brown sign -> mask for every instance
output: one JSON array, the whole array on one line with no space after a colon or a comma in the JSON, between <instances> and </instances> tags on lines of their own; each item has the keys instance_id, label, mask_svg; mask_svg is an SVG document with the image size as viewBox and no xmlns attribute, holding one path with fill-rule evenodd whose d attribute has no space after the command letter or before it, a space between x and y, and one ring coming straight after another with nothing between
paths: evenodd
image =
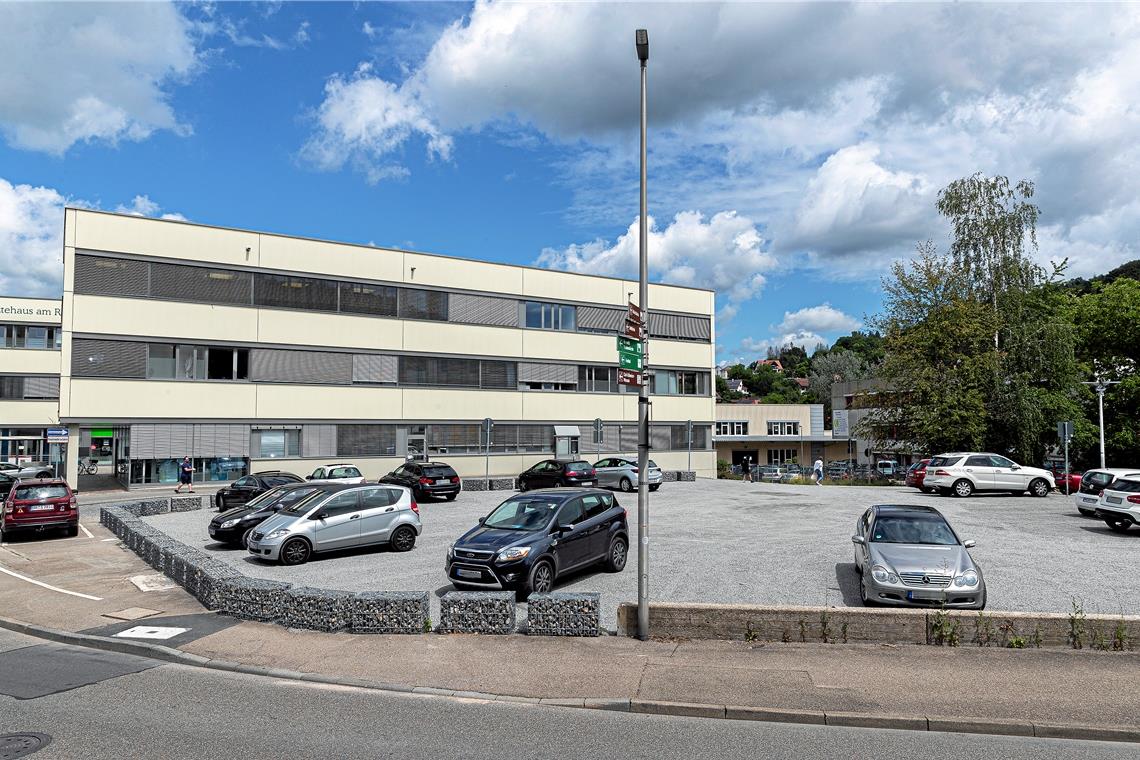
<instances>
[{"instance_id":1,"label":"brown sign","mask_svg":"<svg viewBox=\"0 0 1140 760\"><path fill-rule=\"evenodd\" d=\"M645 340L646 336L646 331L644 326L632 321L627 320L624 324L621 335L638 340Z\"/></svg>"},{"instance_id":2,"label":"brown sign","mask_svg":"<svg viewBox=\"0 0 1140 760\"><path fill-rule=\"evenodd\" d=\"M628 305L627 319L636 322L643 324L644 322L644 313L641 308L630 302Z\"/></svg>"},{"instance_id":3,"label":"brown sign","mask_svg":"<svg viewBox=\"0 0 1140 760\"><path fill-rule=\"evenodd\" d=\"M645 385L645 377L643 373L635 371L618 369L618 383L623 385L640 387Z\"/></svg>"}]
</instances>

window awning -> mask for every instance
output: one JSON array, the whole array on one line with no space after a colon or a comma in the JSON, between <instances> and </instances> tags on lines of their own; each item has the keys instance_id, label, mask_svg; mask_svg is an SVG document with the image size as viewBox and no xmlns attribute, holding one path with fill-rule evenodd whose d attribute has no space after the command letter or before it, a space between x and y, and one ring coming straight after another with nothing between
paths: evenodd
<instances>
[{"instance_id":1,"label":"window awning","mask_svg":"<svg viewBox=\"0 0 1140 760\"><path fill-rule=\"evenodd\" d=\"M580 437L579 426L563 425L554 425L554 435L557 437L565 436Z\"/></svg>"}]
</instances>

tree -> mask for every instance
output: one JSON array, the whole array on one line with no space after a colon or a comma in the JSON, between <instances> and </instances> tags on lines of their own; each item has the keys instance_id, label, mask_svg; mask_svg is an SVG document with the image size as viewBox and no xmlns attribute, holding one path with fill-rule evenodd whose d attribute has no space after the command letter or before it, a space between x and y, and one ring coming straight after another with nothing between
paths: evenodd
<instances>
[{"instance_id":1,"label":"tree","mask_svg":"<svg viewBox=\"0 0 1140 760\"><path fill-rule=\"evenodd\" d=\"M865 364L871 367L878 365L884 358L883 338L877 331L862 331L856 330L848 335L837 338L830 351L849 351L862 359Z\"/></svg>"},{"instance_id":2,"label":"tree","mask_svg":"<svg viewBox=\"0 0 1140 760\"><path fill-rule=\"evenodd\" d=\"M856 352L842 349L831 351L821 356L813 356L809 376L809 390L816 401L830 405L832 386L838 382L847 382L863 379L869 376L867 363Z\"/></svg>"}]
</instances>

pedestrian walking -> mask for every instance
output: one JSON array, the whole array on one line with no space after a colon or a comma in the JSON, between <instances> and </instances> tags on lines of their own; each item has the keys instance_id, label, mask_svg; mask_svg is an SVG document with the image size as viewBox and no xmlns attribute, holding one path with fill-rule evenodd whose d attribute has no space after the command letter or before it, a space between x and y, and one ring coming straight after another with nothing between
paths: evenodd
<instances>
[{"instance_id":1,"label":"pedestrian walking","mask_svg":"<svg viewBox=\"0 0 1140 760\"><path fill-rule=\"evenodd\" d=\"M192 482L192 475L195 470L189 456L185 456L179 466L179 484L175 491L177 493L181 493L183 485L189 486L189 493L194 493Z\"/></svg>"},{"instance_id":2,"label":"pedestrian walking","mask_svg":"<svg viewBox=\"0 0 1140 760\"><path fill-rule=\"evenodd\" d=\"M822 485L822 482L824 474L824 466L821 458L817 458L814 463L813 468L813 475L816 485Z\"/></svg>"},{"instance_id":3,"label":"pedestrian walking","mask_svg":"<svg viewBox=\"0 0 1140 760\"><path fill-rule=\"evenodd\" d=\"M742 466L743 482L752 482L751 473L751 466L749 457L745 457Z\"/></svg>"}]
</instances>

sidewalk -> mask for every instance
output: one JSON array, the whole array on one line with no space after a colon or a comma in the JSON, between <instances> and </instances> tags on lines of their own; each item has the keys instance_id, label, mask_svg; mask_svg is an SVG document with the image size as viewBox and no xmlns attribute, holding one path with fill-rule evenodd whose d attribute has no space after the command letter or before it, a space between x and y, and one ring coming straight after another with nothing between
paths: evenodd
<instances>
[{"instance_id":1,"label":"sidewalk","mask_svg":"<svg viewBox=\"0 0 1140 760\"><path fill-rule=\"evenodd\" d=\"M540 699L691 703L714 707L698 713L725 716L725 705L797 712L790 720L836 719L843 714L968 718L980 726L989 721L1072 724L1129 729L1140 709L1140 653L805 644L758 644L718 641L683 642L643 641L607 636L591 639L447 635L375 636L294 631L267 624L240 622L178 646L181 651L205 658L270 669L312 673L349 681ZM163 616L203 613L196 601L179 588L143 593L126 579L154 571L116 544L99 525L87 525L94 537L0 547L0 566L54 586L100 598L96 600L52 592L0 572L0 606L4 617L73 632L116 623L105 614L132 606L151 609Z\"/></svg>"}]
</instances>

